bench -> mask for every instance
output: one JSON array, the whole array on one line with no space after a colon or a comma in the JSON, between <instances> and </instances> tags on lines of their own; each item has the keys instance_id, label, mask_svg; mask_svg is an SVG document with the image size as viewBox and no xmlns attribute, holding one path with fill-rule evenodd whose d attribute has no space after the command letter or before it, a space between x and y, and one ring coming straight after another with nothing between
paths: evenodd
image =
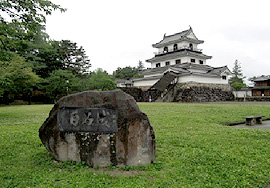
<instances>
[{"instance_id":1,"label":"bench","mask_svg":"<svg viewBox=\"0 0 270 188\"><path fill-rule=\"evenodd\" d=\"M246 117L246 125L252 126L256 123L257 124L262 124L262 117L264 116L248 116L250 117Z\"/></svg>"}]
</instances>

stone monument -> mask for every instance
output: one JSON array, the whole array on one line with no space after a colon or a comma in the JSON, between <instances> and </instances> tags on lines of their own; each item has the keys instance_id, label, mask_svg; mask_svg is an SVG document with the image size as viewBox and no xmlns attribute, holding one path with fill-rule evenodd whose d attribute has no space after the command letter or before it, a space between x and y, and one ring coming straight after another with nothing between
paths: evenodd
<instances>
[{"instance_id":1,"label":"stone monument","mask_svg":"<svg viewBox=\"0 0 270 188\"><path fill-rule=\"evenodd\" d=\"M55 104L48 117L39 130L39 135L42 142L56 160L63 161L77 161L75 162L85 161L89 166L94 167L98 166L103 167L113 165L117 166L130 165L132 166L148 164L153 162L155 158L155 136L152 128L146 115L140 111L134 99L129 95L120 90L112 91L88 91L70 95L62 98Z\"/></svg>"}]
</instances>

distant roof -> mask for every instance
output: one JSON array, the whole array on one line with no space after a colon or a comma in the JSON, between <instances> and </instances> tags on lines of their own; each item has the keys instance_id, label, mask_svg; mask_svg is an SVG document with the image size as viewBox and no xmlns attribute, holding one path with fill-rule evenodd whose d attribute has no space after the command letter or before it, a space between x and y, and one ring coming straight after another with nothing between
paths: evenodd
<instances>
[{"instance_id":1,"label":"distant roof","mask_svg":"<svg viewBox=\"0 0 270 188\"><path fill-rule=\"evenodd\" d=\"M265 81L270 80L270 77L268 76L263 76L265 75L258 77L254 79L254 82Z\"/></svg>"},{"instance_id":2,"label":"distant roof","mask_svg":"<svg viewBox=\"0 0 270 188\"><path fill-rule=\"evenodd\" d=\"M211 59L212 57L213 56L209 56L198 52L194 52L189 50L181 50L183 51L179 51L171 53L167 53L163 55L156 56L150 59L146 60L146 62L155 62L168 60L173 58L177 58L181 57L188 56L198 57L204 59Z\"/></svg>"},{"instance_id":3,"label":"distant roof","mask_svg":"<svg viewBox=\"0 0 270 188\"><path fill-rule=\"evenodd\" d=\"M176 33L172 35L167 35L169 36L164 35L164 37L161 41L157 43L152 45L154 47L159 48L157 47L162 47L166 45L170 44L184 40L190 40L195 43L199 44L205 42L203 41L198 39L193 32L192 28L191 27L187 30L185 30L179 33ZM191 38L188 37L188 36L191 32L194 35L195 39Z\"/></svg>"}]
</instances>

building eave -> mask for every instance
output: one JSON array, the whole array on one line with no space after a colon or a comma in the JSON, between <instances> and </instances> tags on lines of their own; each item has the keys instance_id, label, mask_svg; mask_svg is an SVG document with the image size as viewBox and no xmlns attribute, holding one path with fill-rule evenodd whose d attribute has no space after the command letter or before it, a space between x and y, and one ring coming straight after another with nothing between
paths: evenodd
<instances>
[{"instance_id":1,"label":"building eave","mask_svg":"<svg viewBox=\"0 0 270 188\"><path fill-rule=\"evenodd\" d=\"M177 43L184 41L186 41L191 42L197 44L201 44L205 42L202 40L197 40L186 37L182 37L182 38L175 40L164 43L158 42L160 43L153 44L152 47L157 48L165 47L165 46Z\"/></svg>"},{"instance_id":2,"label":"building eave","mask_svg":"<svg viewBox=\"0 0 270 188\"><path fill-rule=\"evenodd\" d=\"M154 80L159 79L164 75L160 75L156 76L148 77L140 78L132 79L133 82L137 81L150 80Z\"/></svg>"},{"instance_id":3,"label":"building eave","mask_svg":"<svg viewBox=\"0 0 270 188\"><path fill-rule=\"evenodd\" d=\"M172 53L169 53L153 57L153 58L147 60L145 61L151 63L155 62L166 61L166 60L178 58L183 57L189 56L192 57L197 57L203 59L211 59L212 57L213 56L209 56L198 52L194 52L186 50L182 51L180 51Z\"/></svg>"}]
</instances>

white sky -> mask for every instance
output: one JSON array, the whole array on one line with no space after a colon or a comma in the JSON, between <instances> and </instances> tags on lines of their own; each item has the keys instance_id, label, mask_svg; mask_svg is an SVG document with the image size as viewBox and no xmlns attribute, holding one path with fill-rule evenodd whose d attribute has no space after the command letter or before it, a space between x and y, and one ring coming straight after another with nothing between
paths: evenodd
<instances>
[{"instance_id":1,"label":"white sky","mask_svg":"<svg viewBox=\"0 0 270 188\"><path fill-rule=\"evenodd\" d=\"M54 12L52 16L47 16L47 32L52 39L58 40L67 39L77 43L84 48L91 61L92 66L91 70L101 68L111 73L119 67L132 66L137 66L140 59L146 67L151 66L144 61L153 57L156 50L151 45L158 42L163 38L164 32L168 35L176 33L188 29L190 25L198 39L206 41L198 47L203 49L203 53L214 57L206 63L215 67L227 65L231 70L236 59L241 63L243 74L248 78L253 76L266 75L270 75L270 0L264 0L195 0L184 1L180 0L138 0L134 1L122 0L50 0L68 10L64 13Z\"/></svg>"}]
</instances>

